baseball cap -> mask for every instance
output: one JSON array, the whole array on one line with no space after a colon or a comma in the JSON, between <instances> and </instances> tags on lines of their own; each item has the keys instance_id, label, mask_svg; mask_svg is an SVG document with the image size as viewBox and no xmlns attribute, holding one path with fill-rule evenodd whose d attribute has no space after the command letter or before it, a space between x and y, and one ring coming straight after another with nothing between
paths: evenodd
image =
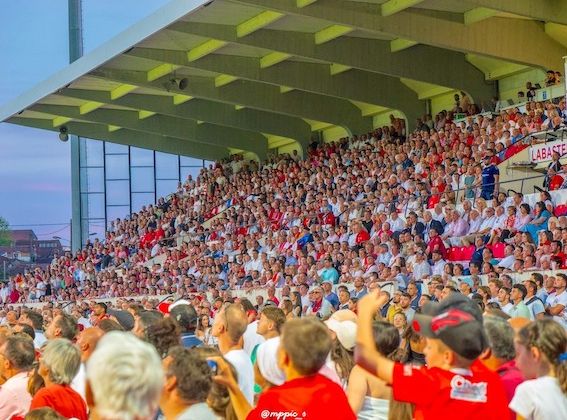
<instances>
[{"instance_id":1,"label":"baseball cap","mask_svg":"<svg viewBox=\"0 0 567 420\"><path fill-rule=\"evenodd\" d=\"M463 295L455 293L437 303L432 302L425 305L421 314L416 314L414 319L413 326L415 330L426 337L439 339L452 350L459 355L469 360L475 360L489 345L484 331L482 314L477 304Z\"/></svg>"},{"instance_id":2,"label":"baseball cap","mask_svg":"<svg viewBox=\"0 0 567 420\"><path fill-rule=\"evenodd\" d=\"M348 350L354 349L356 343L357 325L355 322L348 320L343 321L339 321L335 319L330 319L324 322L329 329L335 333L339 342L344 347Z\"/></svg>"},{"instance_id":3,"label":"baseball cap","mask_svg":"<svg viewBox=\"0 0 567 420\"><path fill-rule=\"evenodd\" d=\"M257 355L257 364L261 374L266 380L275 385L282 385L285 381L285 374L279 367L277 361L277 354L280 343L280 338L276 336L276 338L268 340L258 346Z\"/></svg>"}]
</instances>

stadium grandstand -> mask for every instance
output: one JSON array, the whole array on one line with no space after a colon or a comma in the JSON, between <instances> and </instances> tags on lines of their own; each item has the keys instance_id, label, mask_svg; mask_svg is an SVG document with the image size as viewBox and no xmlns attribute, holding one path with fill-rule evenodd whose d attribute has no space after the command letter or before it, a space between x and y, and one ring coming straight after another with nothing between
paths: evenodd
<instances>
[{"instance_id":1,"label":"stadium grandstand","mask_svg":"<svg viewBox=\"0 0 567 420\"><path fill-rule=\"evenodd\" d=\"M104 238L73 237L73 250L57 254L48 266L16 275L0 286L0 354L4 360L0 401L0 418L26 418L52 410L64 418L163 419L469 419L484 418L567 419L567 118L563 57L567 56L567 3L531 0L176 0L0 109L0 121L52 131L63 140L75 136L208 161L197 175L181 180L175 191L105 224ZM80 202L83 185L76 178L73 193L79 200L72 217L89 218ZM42 354L34 371L35 352Z\"/></svg>"}]
</instances>

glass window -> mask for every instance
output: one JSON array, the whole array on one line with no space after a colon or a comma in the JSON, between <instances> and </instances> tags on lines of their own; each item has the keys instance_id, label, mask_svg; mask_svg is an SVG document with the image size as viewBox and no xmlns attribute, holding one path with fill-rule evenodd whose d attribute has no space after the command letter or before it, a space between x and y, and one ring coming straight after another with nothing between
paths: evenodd
<instances>
[{"instance_id":1,"label":"glass window","mask_svg":"<svg viewBox=\"0 0 567 420\"><path fill-rule=\"evenodd\" d=\"M110 222L115 220L119 218L123 219L129 216L130 214L130 210L129 206L107 206L107 225L110 226Z\"/></svg>"},{"instance_id":2,"label":"glass window","mask_svg":"<svg viewBox=\"0 0 567 420\"><path fill-rule=\"evenodd\" d=\"M81 166L103 166L103 142L98 140L86 139L81 138L80 145L80 162Z\"/></svg>"},{"instance_id":3,"label":"glass window","mask_svg":"<svg viewBox=\"0 0 567 420\"><path fill-rule=\"evenodd\" d=\"M181 167L181 181L184 182L187 180L188 175L191 175L193 180L196 180L199 175L202 168L200 167Z\"/></svg>"},{"instance_id":4,"label":"glass window","mask_svg":"<svg viewBox=\"0 0 567 420\"><path fill-rule=\"evenodd\" d=\"M154 186L154 168L139 168L133 167L131 170L131 182L132 192L153 192L155 187Z\"/></svg>"},{"instance_id":5,"label":"glass window","mask_svg":"<svg viewBox=\"0 0 567 420\"><path fill-rule=\"evenodd\" d=\"M179 163L178 156L159 152L156 152L156 179L174 179L178 180L179 174Z\"/></svg>"},{"instance_id":6,"label":"glass window","mask_svg":"<svg viewBox=\"0 0 567 420\"><path fill-rule=\"evenodd\" d=\"M152 150L138 148L136 147L130 147L130 154L131 164L134 168L134 166L154 166L153 156L154 154Z\"/></svg>"},{"instance_id":7,"label":"glass window","mask_svg":"<svg viewBox=\"0 0 567 420\"><path fill-rule=\"evenodd\" d=\"M203 165L203 161L204 160L195 158L184 156L180 156L181 167L182 166L198 166L202 167Z\"/></svg>"},{"instance_id":8,"label":"glass window","mask_svg":"<svg viewBox=\"0 0 567 420\"><path fill-rule=\"evenodd\" d=\"M106 155L106 179L129 179L129 170L128 155Z\"/></svg>"},{"instance_id":9,"label":"glass window","mask_svg":"<svg viewBox=\"0 0 567 420\"><path fill-rule=\"evenodd\" d=\"M104 168L80 168L81 186L81 192L95 192L100 193L104 192Z\"/></svg>"},{"instance_id":10,"label":"glass window","mask_svg":"<svg viewBox=\"0 0 567 420\"><path fill-rule=\"evenodd\" d=\"M132 212L136 212L140 211L143 206L147 206L151 204L155 204L155 198L154 193L132 193Z\"/></svg>"},{"instance_id":11,"label":"glass window","mask_svg":"<svg viewBox=\"0 0 567 420\"><path fill-rule=\"evenodd\" d=\"M106 154L110 154L108 153L115 154L127 154L128 152L128 146L114 143L106 142L105 146L105 150Z\"/></svg>"},{"instance_id":12,"label":"glass window","mask_svg":"<svg viewBox=\"0 0 567 420\"><path fill-rule=\"evenodd\" d=\"M86 194L81 194L82 218L104 218L105 214L104 213L104 193L94 193Z\"/></svg>"},{"instance_id":13,"label":"glass window","mask_svg":"<svg viewBox=\"0 0 567 420\"><path fill-rule=\"evenodd\" d=\"M156 185L157 189L156 194L157 198L164 197L176 191L177 189L178 181L176 180L157 180Z\"/></svg>"},{"instance_id":14,"label":"glass window","mask_svg":"<svg viewBox=\"0 0 567 420\"><path fill-rule=\"evenodd\" d=\"M105 235L105 224L104 219L88 219L88 231L84 233L84 236L90 238L91 242L96 238L100 240L104 240Z\"/></svg>"},{"instance_id":15,"label":"glass window","mask_svg":"<svg viewBox=\"0 0 567 420\"><path fill-rule=\"evenodd\" d=\"M129 181L106 181L106 193L107 205L120 205L129 206L130 200Z\"/></svg>"}]
</instances>

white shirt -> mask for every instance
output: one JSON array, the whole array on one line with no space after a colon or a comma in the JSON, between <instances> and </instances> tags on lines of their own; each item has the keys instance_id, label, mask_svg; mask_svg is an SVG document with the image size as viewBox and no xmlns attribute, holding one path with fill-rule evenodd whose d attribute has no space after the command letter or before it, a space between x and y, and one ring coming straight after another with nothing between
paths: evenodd
<instances>
[{"instance_id":1,"label":"white shirt","mask_svg":"<svg viewBox=\"0 0 567 420\"><path fill-rule=\"evenodd\" d=\"M243 336L244 341L243 346L244 351L250 356L257 345L263 343L265 340L261 335L257 334L257 329L258 321L253 321L252 323L248 324L247 328Z\"/></svg>"},{"instance_id":2,"label":"white shirt","mask_svg":"<svg viewBox=\"0 0 567 420\"><path fill-rule=\"evenodd\" d=\"M546 300L546 307L552 307L558 305L563 305L563 310L557 315L553 316L553 320L557 322L567 329L567 290L565 290L558 295L554 292L549 295Z\"/></svg>"},{"instance_id":3,"label":"white shirt","mask_svg":"<svg viewBox=\"0 0 567 420\"><path fill-rule=\"evenodd\" d=\"M72 389L76 392L86 401L86 372L85 364L81 363L78 371L70 385Z\"/></svg>"},{"instance_id":4,"label":"white shirt","mask_svg":"<svg viewBox=\"0 0 567 420\"><path fill-rule=\"evenodd\" d=\"M548 376L544 376L533 380L528 380L517 386L513 399L508 406L523 418L527 420L550 420L567 419L567 398L562 392L556 378Z\"/></svg>"},{"instance_id":5,"label":"white shirt","mask_svg":"<svg viewBox=\"0 0 567 420\"><path fill-rule=\"evenodd\" d=\"M28 378L28 372L23 372L15 375L7 380L0 388L0 418L5 419L9 419L15 416L24 416L29 410L32 398L27 390Z\"/></svg>"},{"instance_id":6,"label":"white shirt","mask_svg":"<svg viewBox=\"0 0 567 420\"><path fill-rule=\"evenodd\" d=\"M508 304L501 306L502 311L506 313L508 315L510 315L512 308L513 310L514 305L510 302Z\"/></svg>"},{"instance_id":7,"label":"white shirt","mask_svg":"<svg viewBox=\"0 0 567 420\"><path fill-rule=\"evenodd\" d=\"M244 395L250 404L254 405L254 369L249 354L243 350L232 350L224 354L225 359L230 362L238 373L238 383Z\"/></svg>"}]
</instances>

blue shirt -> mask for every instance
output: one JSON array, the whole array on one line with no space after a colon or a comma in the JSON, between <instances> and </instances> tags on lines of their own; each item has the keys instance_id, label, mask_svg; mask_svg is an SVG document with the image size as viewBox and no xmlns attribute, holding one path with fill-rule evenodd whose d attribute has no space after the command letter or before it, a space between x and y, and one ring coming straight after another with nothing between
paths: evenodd
<instances>
[{"instance_id":1,"label":"blue shirt","mask_svg":"<svg viewBox=\"0 0 567 420\"><path fill-rule=\"evenodd\" d=\"M495 176L499 175L499 171L497 167L491 164L482 170L482 190L487 191L493 191L495 188Z\"/></svg>"},{"instance_id":2,"label":"blue shirt","mask_svg":"<svg viewBox=\"0 0 567 420\"><path fill-rule=\"evenodd\" d=\"M336 309L338 308L340 302L338 297L335 293L331 292L331 293L325 296L325 299L330 302L332 306Z\"/></svg>"},{"instance_id":3,"label":"blue shirt","mask_svg":"<svg viewBox=\"0 0 567 420\"><path fill-rule=\"evenodd\" d=\"M333 267L329 267L331 268L326 268L322 270L320 277L321 277L322 281L332 281L333 285L338 283L339 275L338 271Z\"/></svg>"},{"instance_id":4,"label":"blue shirt","mask_svg":"<svg viewBox=\"0 0 567 420\"><path fill-rule=\"evenodd\" d=\"M203 345L203 342L199 339L198 339L194 333L183 333L182 335L181 333L181 338L182 346L186 348L188 348L199 347Z\"/></svg>"}]
</instances>

